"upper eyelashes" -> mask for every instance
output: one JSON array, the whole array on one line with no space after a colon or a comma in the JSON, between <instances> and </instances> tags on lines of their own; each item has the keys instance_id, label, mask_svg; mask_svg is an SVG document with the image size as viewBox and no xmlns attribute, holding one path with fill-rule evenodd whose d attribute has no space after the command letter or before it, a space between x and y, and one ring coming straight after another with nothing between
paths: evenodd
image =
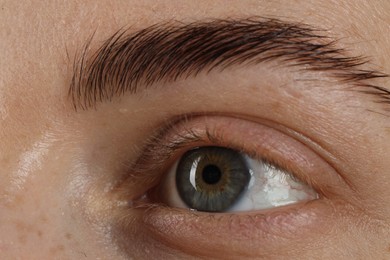
<instances>
[{"instance_id":1,"label":"upper eyelashes","mask_svg":"<svg viewBox=\"0 0 390 260\"><path fill-rule=\"evenodd\" d=\"M144 189L149 202L154 203L163 203L173 207L187 207L195 210L211 212L240 211L246 211L270 208L318 198L317 189L323 192L319 187L325 186L320 177L327 178L321 171L326 171L316 156L311 156L295 142L290 141L291 137L284 137L273 130L256 123L242 123L246 121L217 116L214 124L212 119L203 122L201 116L177 122L158 134L159 140L152 138L140 157L130 170L133 176L149 180ZM253 127L254 133L245 135L240 129L242 127ZM239 121L235 123L228 123L230 128L226 128L218 122L226 122L230 120ZM337 180L334 175L331 180Z\"/></svg>"}]
</instances>

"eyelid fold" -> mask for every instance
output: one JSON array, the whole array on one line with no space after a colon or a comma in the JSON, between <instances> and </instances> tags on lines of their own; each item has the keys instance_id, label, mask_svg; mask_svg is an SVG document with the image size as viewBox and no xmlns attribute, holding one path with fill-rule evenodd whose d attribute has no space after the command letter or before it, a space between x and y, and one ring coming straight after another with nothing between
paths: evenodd
<instances>
[{"instance_id":1,"label":"eyelid fold","mask_svg":"<svg viewBox=\"0 0 390 260\"><path fill-rule=\"evenodd\" d=\"M163 172L167 172L174 162L187 150L196 147L212 145L226 147L246 153L253 158L266 161L289 172L293 172L296 178L314 188L323 197L334 196L340 185L336 171L319 156L304 144L282 132L261 123L247 120L219 115L205 116L201 115L192 117L187 116L170 123L148 140L140 156L129 168L129 174L148 181L147 187L151 188L161 180Z\"/></svg>"}]
</instances>

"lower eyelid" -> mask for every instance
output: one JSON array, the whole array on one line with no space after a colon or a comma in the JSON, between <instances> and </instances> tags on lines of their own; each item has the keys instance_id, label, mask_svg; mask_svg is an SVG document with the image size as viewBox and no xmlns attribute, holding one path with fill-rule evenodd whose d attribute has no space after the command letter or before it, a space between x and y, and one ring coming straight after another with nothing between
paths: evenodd
<instances>
[{"instance_id":1,"label":"lower eyelid","mask_svg":"<svg viewBox=\"0 0 390 260\"><path fill-rule=\"evenodd\" d=\"M168 208L163 206L158 206L145 210L140 224L144 227L155 240L160 241L172 248L179 248L192 250L195 255L203 254L208 257L214 254L221 255L227 248L236 250L237 256L243 253L247 255L249 251L258 256L259 247L264 252L277 251L288 243L299 244L300 240L308 240L315 234L321 233L321 230L326 230L333 223L331 219L333 207L329 206L323 199L310 202L266 211L237 214L222 213L218 214L211 214L186 210Z\"/></svg>"}]
</instances>

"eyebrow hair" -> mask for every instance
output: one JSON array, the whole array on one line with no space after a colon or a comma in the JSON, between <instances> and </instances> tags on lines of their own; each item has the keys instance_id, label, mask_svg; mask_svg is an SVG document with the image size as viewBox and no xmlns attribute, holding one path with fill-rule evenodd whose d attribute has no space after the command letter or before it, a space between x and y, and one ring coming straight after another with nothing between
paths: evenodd
<instances>
[{"instance_id":1,"label":"eyebrow hair","mask_svg":"<svg viewBox=\"0 0 390 260\"><path fill-rule=\"evenodd\" d=\"M388 76L384 73L374 70L361 68L369 61L364 56L347 56L346 50L337 47L337 41L324 35L324 31L302 23L284 22L280 20L271 18L252 17L244 19L233 19L201 21L186 24L179 22L170 22L153 25L133 33L128 33L128 30L120 30L106 40L98 50L89 55L92 36L85 46L80 56L75 58L72 78L69 91L75 109L95 107L98 102L111 101L113 97L129 92L134 94L141 90L158 82L172 82L180 78L195 76L202 71L209 72L217 68L224 69L233 65L246 64L258 64L264 62L278 60L282 65L299 67L303 70L318 71L325 71L342 83L353 83L362 92L374 95L379 103L390 104L390 90L370 83L366 80Z\"/></svg>"}]
</instances>

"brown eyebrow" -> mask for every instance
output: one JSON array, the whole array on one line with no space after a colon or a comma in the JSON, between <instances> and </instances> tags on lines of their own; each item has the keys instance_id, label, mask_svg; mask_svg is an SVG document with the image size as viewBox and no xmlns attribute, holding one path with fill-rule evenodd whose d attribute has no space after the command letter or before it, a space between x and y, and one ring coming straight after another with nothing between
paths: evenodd
<instances>
[{"instance_id":1,"label":"brown eyebrow","mask_svg":"<svg viewBox=\"0 0 390 260\"><path fill-rule=\"evenodd\" d=\"M363 56L348 56L344 49L336 47L336 41L324 35L324 31L302 23L285 22L275 19L255 17L256 18L201 21L185 24L178 22L173 22L153 25L134 33L129 34L127 30L119 31L105 41L101 47L90 56L88 52L90 42L87 43L80 57L75 59L74 72L70 86L69 93L75 108L85 109L96 106L97 102L104 102L128 92L134 93L159 81L172 82L179 78L194 76L203 71L208 72L216 68L222 69L239 64L256 64L269 61L276 60L287 66L301 67L302 70L325 71L342 83L347 82L359 87L359 91L374 95L378 102L390 104L390 91L385 88L371 84L369 80L388 76L384 73L363 68L367 61Z\"/></svg>"}]
</instances>

